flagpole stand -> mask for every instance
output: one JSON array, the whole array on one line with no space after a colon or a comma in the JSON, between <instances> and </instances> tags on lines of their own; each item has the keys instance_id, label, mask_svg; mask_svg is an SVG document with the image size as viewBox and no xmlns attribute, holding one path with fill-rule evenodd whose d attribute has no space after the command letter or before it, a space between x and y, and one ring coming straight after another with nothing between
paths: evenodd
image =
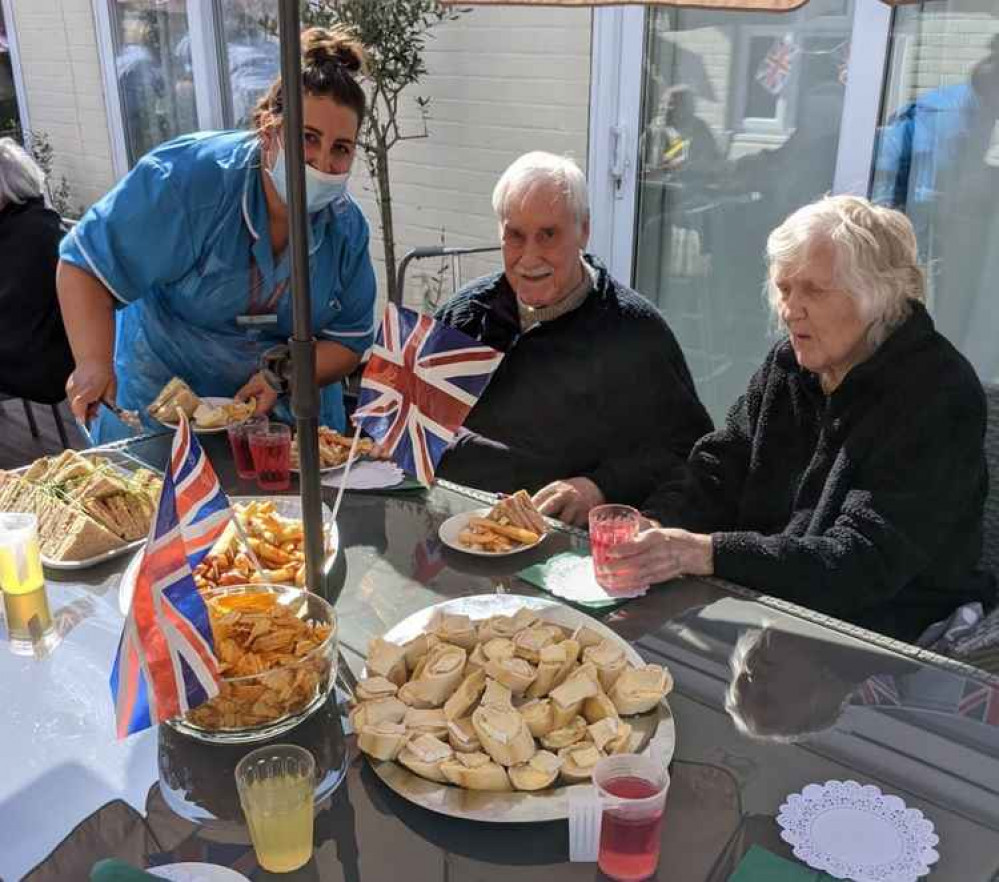
<instances>
[{"instance_id":1,"label":"flagpole stand","mask_svg":"<svg viewBox=\"0 0 999 882\"><path fill-rule=\"evenodd\" d=\"M298 0L279 0L279 32L284 105L282 122L287 181L289 228L288 246L291 259L291 287L293 314L293 335L289 341L291 357L291 408L296 420L299 457L299 476L302 505L307 586L316 593L324 594L323 575L324 544L318 439L319 393L315 375L316 359L316 343L313 335L308 253L308 219L306 211L301 74L300 13Z\"/></svg>"}]
</instances>

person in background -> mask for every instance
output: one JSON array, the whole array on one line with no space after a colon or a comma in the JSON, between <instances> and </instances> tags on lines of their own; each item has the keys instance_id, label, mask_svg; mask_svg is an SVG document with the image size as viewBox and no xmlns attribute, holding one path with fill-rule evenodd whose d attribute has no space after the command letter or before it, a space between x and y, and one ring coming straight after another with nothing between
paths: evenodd
<instances>
[{"instance_id":1,"label":"person in background","mask_svg":"<svg viewBox=\"0 0 999 882\"><path fill-rule=\"evenodd\" d=\"M493 208L499 221L504 271L470 283L438 311L438 319L505 353L505 358L465 422L464 430L442 459L436 474L441 477L491 491L512 492L523 487L534 494L542 512L570 523L584 524L590 507L606 502L639 503L659 481L682 469L692 444L712 427L709 417L698 399L683 355L665 320L644 299L614 279L597 259L584 252L589 232L588 195L584 175L571 160L541 151L522 155L502 175L493 192Z\"/></svg>"},{"instance_id":2,"label":"person in background","mask_svg":"<svg viewBox=\"0 0 999 882\"><path fill-rule=\"evenodd\" d=\"M97 444L130 433L99 401L113 401L123 409L138 410L151 428L145 410L169 379L179 376L200 396L256 397L258 411L289 419L283 388L274 388L258 369L263 354L292 335L285 159L282 141L283 90L279 79L259 101L252 132L197 133L176 138L154 149L109 193L91 208L62 244L58 276L59 298L76 364L66 389L77 419L97 418L92 433ZM364 63L364 49L345 31L313 28L302 35L302 76L312 322L318 340L316 382L322 387L320 422L341 430L346 427L340 380L351 372L373 340L375 277L368 249L369 231L360 209L345 191L365 110L365 94L355 78Z\"/></svg>"},{"instance_id":3,"label":"person in background","mask_svg":"<svg viewBox=\"0 0 999 882\"><path fill-rule=\"evenodd\" d=\"M690 575L714 575L911 642L930 624L945 618L961 604L978 600L987 608L995 604L995 577L978 569L982 545L982 517L988 482L983 443L987 407L981 385L968 361L936 330L924 304L924 283L912 225L904 215L855 196L834 196L801 208L774 230L767 243L770 304L787 335L775 345L728 416L725 427L701 439L692 452L688 471L655 492L643 507L658 523L613 551L621 590Z\"/></svg>"},{"instance_id":4,"label":"person in background","mask_svg":"<svg viewBox=\"0 0 999 882\"><path fill-rule=\"evenodd\" d=\"M0 393L43 403L57 403L65 397L65 382L74 365L58 305L55 284L59 244L62 234L59 215L44 204L45 180L43 171L19 144L9 137L0 141L0 312L3 316L3 331L0 335Z\"/></svg>"}]
</instances>

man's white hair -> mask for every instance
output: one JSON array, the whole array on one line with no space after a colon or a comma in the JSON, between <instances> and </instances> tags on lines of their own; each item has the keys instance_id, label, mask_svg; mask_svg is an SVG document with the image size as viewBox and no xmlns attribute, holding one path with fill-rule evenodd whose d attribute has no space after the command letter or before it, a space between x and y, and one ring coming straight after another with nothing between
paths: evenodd
<instances>
[{"instance_id":1,"label":"man's white hair","mask_svg":"<svg viewBox=\"0 0 999 882\"><path fill-rule=\"evenodd\" d=\"M768 276L767 295L771 310L777 318L780 293L775 284L777 275L803 267L812 246L822 241L830 242L834 251L834 269L836 284L854 298L865 321L869 323L868 343L876 349L911 312L910 300L925 301L925 278L918 262L917 240L911 222L902 212L873 204L865 198L849 195L825 196L797 210L770 234L767 243Z\"/></svg>"},{"instance_id":2,"label":"man's white hair","mask_svg":"<svg viewBox=\"0 0 999 882\"><path fill-rule=\"evenodd\" d=\"M45 175L38 165L16 141L9 137L0 138L0 209L11 203L20 204L28 199L40 197L44 194Z\"/></svg>"},{"instance_id":3,"label":"man's white hair","mask_svg":"<svg viewBox=\"0 0 999 882\"><path fill-rule=\"evenodd\" d=\"M571 158L542 151L534 151L521 156L506 169L493 190L492 201L493 209L500 223L506 218L511 195L523 193L530 185L546 183L558 188L572 211L579 229L589 220L588 189L584 174Z\"/></svg>"}]
</instances>

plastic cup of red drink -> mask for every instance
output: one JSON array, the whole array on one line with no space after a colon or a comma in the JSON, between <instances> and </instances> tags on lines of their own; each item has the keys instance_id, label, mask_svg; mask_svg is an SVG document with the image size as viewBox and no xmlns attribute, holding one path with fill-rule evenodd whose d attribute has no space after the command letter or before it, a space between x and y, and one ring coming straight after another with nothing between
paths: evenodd
<instances>
[{"instance_id":1,"label":"plastic cup of red drink","mask_svg":"<svg viewBox=\"0 0 999 882\"><path fill-rule=\"evenodd\" d=\"M606 876L619 882L636 882L654 876L659 859L661 827L670 779L665 766L644 755L611 755L599 761L594 769L593 780L602 808L598 861L599 868Z\"/></svg>"},{"instance_id":2,"label":"plastic cup of red drink","mask_svg":"<svg viewBox=\"0 0 999 882\"><path fill-rule=\"evenodd\" d=\"M609 553L612 548L635 538L640 530L642 514L636 509L628 505L609 504L594 507L589 513L589 537L596 581L611 594L618 588L614 576L608 571L608 565L612 563Z\"/></svg>"},{"instance_id":3,"label":"plastic cup of red drink","mask_svg":"<svg viewBox=\"0 0 999 882\"><path fill-rule=\"evenodd\" d=\"M290 426L278 423L271 423L265 427L261 427L249 435L249 445L256 474L257 483L260 489L268 491L277 491L289 489L290 483L291 435Z\"/></svg>"},{"instance_id":4,"label":"plastic cup of red drink","mask_svg":"<svg viewBox=\"0 0 999 882\"><path fill-rule=\"evenodd\" d=\"M239 478L244 479L253 479L256 475L256 471L253 461L249 440L251 434L270 424L266 416L254 416L242 422L228 426L227 433L236 471Z\"/></svg>"}]
</instances>

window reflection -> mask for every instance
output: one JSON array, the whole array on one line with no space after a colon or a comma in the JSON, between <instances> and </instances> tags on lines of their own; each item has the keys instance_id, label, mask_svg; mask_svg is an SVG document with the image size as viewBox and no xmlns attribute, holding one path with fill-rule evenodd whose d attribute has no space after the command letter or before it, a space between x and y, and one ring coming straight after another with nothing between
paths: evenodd
<instances>
[{"instance_id":1,"label":"window reflection","mask_svg":"<svg viewBox=\"0 0 999 882\"><path fill-rule=\"evenodd\" d=\"M916 9L899 9L895 18L886 100L877 142L872 199L905 211L913 221L929 274L929 307L939 330L969 358L984 381L999 380L999 300L994 293L999 261L995 245L999 231L999 140L995 134L999 111L999 22L993 13L969 13L957 3L933 3L935 15Z\"/></svg>"},{"instance_id":2,"label":"window reflection","mask_svg":"<svg viewBox=\"0 0 999 882\"><path fill-rule=\"evenodd\" d=\"M228 92L231 103L231 126L238 128L248 127L252 113L257 101L279 74L280 62L278 41L268 22L273 19L275 11L273 0L222 0L222 19L224 23L224 40L226 48L229 85Z\"/></svg>"},{"instance_id":3,"label":"window reflection","mask_svg":"<svg viewBox=\"0 0 999 882\"><path fill-rule=\"evenodd\" d=\"M118 79L129 159L133 164L153 147L179 134L195 130L197 123L193 78L191 72L187 14L185 3L174 0L165 3L154 0L118 0L114 5L116 36L116 74Z\"/></svg>"},{"instance_id":4,"label":"window reflection","mask_svg":"<svg viewBox=\"0 0 999 882\"><path fill-rule=\"evenodd\" d=\"M789 212L831 190L837 156L853 2L829 0L807 4L797 12L781 15L650 8L647 16L635 276L637 290L662 309L683 347L702 399L717 422L722 418L771 344L769 316L761 296L765 270L763 256L766 236Z\"/></svg>"}]
</instances>

